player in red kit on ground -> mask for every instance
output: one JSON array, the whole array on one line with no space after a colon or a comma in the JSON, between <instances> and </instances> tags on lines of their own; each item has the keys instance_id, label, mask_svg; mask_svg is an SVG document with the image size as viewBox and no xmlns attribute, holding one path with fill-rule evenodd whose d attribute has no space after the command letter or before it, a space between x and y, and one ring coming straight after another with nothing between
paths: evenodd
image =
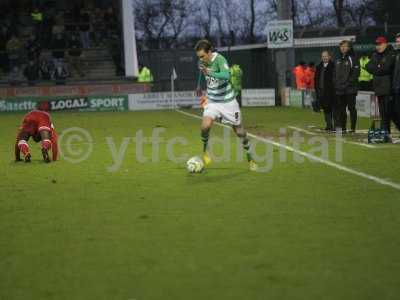
<instances>
[{"instance_id":1,"label":"player in red kit on ground","mask_svg":"<svg viewBox=\"0 0 400 300\"><path fill-rule=\"evenodd\" d=\"M31 162L31 155L28 143L29 138L32 137L35 142L41 142L41 149L44 161L48 163L50 162L49 151L51 148L52 152L52 160L57 161L58 151L57 136L49 114L47 112L39 110L33 110L24 116L21 127L19 129L17 136L15 147L15 157L16 161L22 161L20 154L22 152L25 162Z\"/></svg>"}]
</instances>

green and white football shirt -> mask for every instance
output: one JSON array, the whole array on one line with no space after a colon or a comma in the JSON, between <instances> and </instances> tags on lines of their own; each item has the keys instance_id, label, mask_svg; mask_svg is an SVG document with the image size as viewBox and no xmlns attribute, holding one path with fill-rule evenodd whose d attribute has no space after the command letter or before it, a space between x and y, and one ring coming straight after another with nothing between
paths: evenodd
<instances>
[{"instance_id":1,"label":"green and white football shirt","mask_svg":"<svg viewBox=\"0 0 400 300\"><path fill-rule=\"evenodd\" d=\"M230 102L235 99L235 94L233 89L230 83L230 70L227 61L221 54L214 52L212 55L212 59L209 64L199 63L205 65L209 73L206 75L201 74L200 80L205 78L207 87L207 96L209 102L214 102L223 103Z\"/></svg>"}]
</instances>

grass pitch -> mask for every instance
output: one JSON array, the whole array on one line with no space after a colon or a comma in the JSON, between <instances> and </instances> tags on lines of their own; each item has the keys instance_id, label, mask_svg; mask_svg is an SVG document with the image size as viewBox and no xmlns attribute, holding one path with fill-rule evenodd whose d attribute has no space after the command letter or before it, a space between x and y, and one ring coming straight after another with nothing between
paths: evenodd
<instances>
[{"instance_id":1,"label":"grass pitch","mask_svg":"<svg viewBox=\"0 0 400 300\"><path fill-rule=\"evenodd\" d=\"M0 149L0 299L119 299L123 300L202 299L400 299L400 190L338 169L329 165L308 161L301 162L289 151L285 158L277 146L273 148L268 163L260 162L261 166L270 166L270 172L250 173L245 161L239 161L235 136L229 135L230 159L213 163L203 174L187 174L183 158L200 154L199 120L176 112L156 112L118 113L53 113L52 117L59 135L74 127L84 129L91 138L63 135L62 141L63 159L55 163L43 164L37 144L30 142L34 161L30 164L13 162L13 142L22 114L3 114L0 119L0 136L4 142ZM321 134L314 136L301 133L304 140L298 151L317 154L316 145L309 140L316 137L323 138L329 143L328 159L341 166L400 185L399 145L385 145L372 149L353 144L343 143L343 161L336 162L335 138L331 135ZM287 126L304 128L308 125L322 126L322 116L302 110L280 108L258 109L244 109L245 126L253 133L292 146L289 139L294 131ZM255 147L259 157L268 154L269 148L259 141ZM162 138L157 150L149 141L156 130ZM222 127L214 127L210 136L222 138L225 134ZM168 145L181 160L173 163L168 155ZM216 144L215 153L221 157L225 149ZM359 128L366 129L369 121L360 119ZM88 152L87 160L76 162ZM149 139L140 146L141 136ZM116 157L124 158L116 163Z\"/></svg>"}]
</instances>

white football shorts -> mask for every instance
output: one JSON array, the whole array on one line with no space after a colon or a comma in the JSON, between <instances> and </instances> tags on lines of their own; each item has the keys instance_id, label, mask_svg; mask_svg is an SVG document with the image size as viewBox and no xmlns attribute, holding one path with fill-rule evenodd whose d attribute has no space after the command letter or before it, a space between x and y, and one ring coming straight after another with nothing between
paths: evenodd
<instances>
[{"instance_id":1,"label":"white football shorts","mask_svg":"<svg viewBox=\"0 0 400 300\"><path fill-rule=\"evenodd\" d=\"M220 102L222 103L214 102L208 102L205 107L203 113L203 117L210 117L214 120L220 121L225 124L232 125L236 126L241 125L241 112L237 101L235 99L229 102Z\"/></svg>"}]
</instances>

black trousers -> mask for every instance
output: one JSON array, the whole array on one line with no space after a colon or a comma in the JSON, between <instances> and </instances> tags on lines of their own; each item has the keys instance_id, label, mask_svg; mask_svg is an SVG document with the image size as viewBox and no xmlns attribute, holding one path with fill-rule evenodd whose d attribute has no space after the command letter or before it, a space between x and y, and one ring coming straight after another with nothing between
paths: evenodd
<instances>
[{"instance_id":1,"label":"black trousers","mask_svg":"<svg viewBox=\"0 0 400 300\"><path fill-rule=\"evenodd\" d=\"M340 128L344 131L346 130L347 120L347 110L345 109L348 109L350 113L351 129L351 130L355 130L356 128L357 119L356 100L356 96L355 94L347 95L349 94L345 95L337 95L338 112L336 126Z\"/></svg>"},{"instance_id":2,"label":"black trousers","mask_svg":"<svg viewBox=\"0 0 400 300\"><path fill-rule=\"evenodd\" d=\"M325 130L333 130L336 126L337 128L336 121L336 117L333 110L327 111L328 110L324 110L324 115L326 126Z\"/></svg>"},{"instance_id":3,"label":"black trousers","mask_svg":"<svg viewBox=\"0 0 400 300\"><path fill-rule=\"evenodd\" d=\"M393 100L394 112L392 116L393 116L393 121L395 124L398 130L400 131L400 93L393 95Z\"/></svg>"},{"instance_id":4,"label":"black trousers","mask_svg":"<svg viewBox=\"0 0 400 300\"><path fill-rule=\"evenodd\" d=\"M380 128L389 132L390 132L391 115L390 108L390 96L377 96L378 100L380 118L381 120L381 124Z\"/></svg>"},{"instance_id":5,"label":"black trousers","mask_svg":"<svg viewBox=\"0 0 400 300\"><path fill-rule=\"evenodd\" d=\"M400 103L399 105L400 95L394 95L393 97L389 95L385 95L383 96L377 96L381 121L381 129L386 130L390 133L391 129L391 120L400 131Z\"/></svg>"},{"instance_id":6,"label":"black trousers","mask_svg":"<svg viewBox=\"0 0 400 300\"><path fill-rule=\"evenodd\" d=\"M338 107L337 102L335 96L333 96L328 92L322 90L318 96L317 94L317 103L318 101L320 107L323 109L326 126L327 131L328 130L332 130L338 126L337 124Z\"/></svg>"},{"instance_id":7,"label":"black trousers","mask_svg":"<svg viewBox=\"0 0 400 300\"><path fill-rule=\"evenodd\" d=\"M391 120L393 122L399 131L400 131L400 94L395 94L392 96L378 96L378 100L381 120L381 128L384 129L388 130L389 133L390 131Z\"/></svg>"}]
</instances>

